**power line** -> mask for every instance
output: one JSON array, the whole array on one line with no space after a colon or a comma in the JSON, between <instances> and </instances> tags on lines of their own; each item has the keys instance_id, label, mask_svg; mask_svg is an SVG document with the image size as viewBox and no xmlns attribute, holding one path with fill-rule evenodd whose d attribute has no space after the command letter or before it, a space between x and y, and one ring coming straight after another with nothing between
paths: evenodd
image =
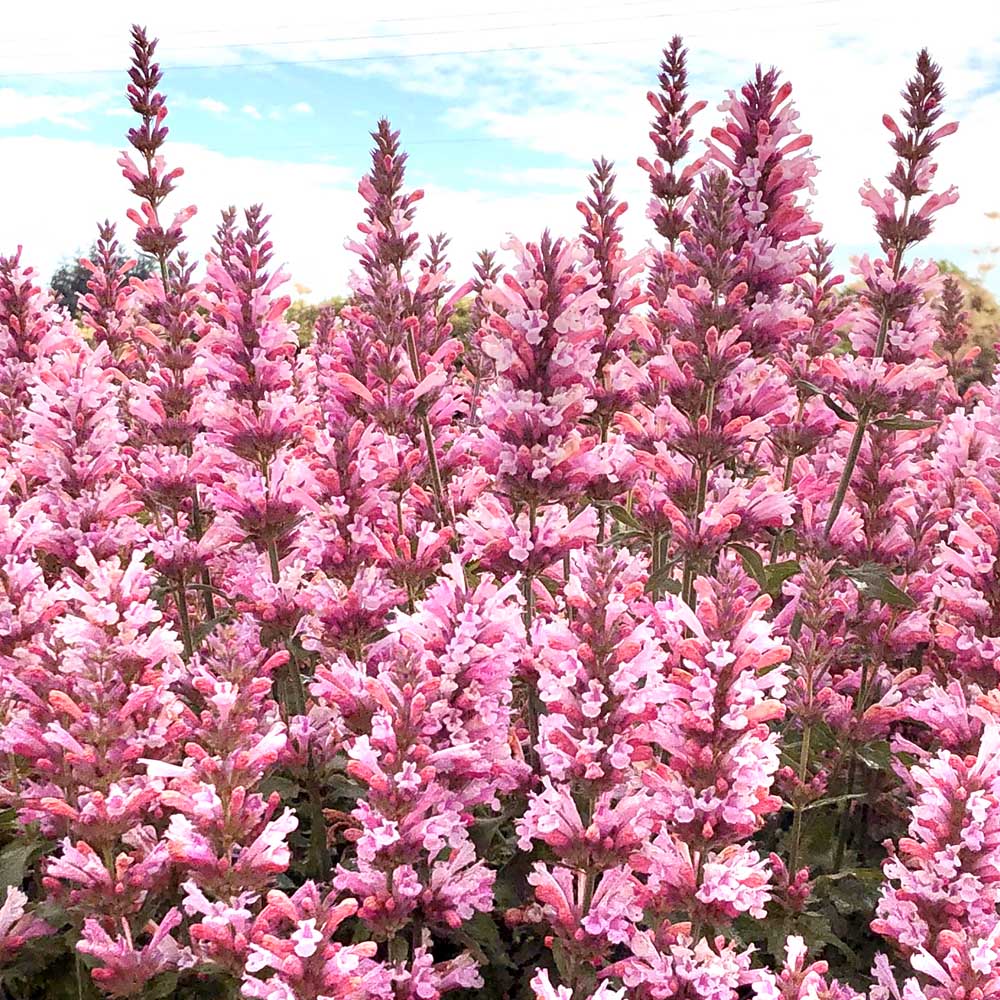
<instances>
[{"instance_id":1,"label":"power line","mask_svg":"<svg viewBox=\"0 0 1000 1000\"><path fill-rule=\"evenodd\" d=\"M205 70L242 70L256 68L300 67L331 64L360 63L388 60L403 60L518 52L541 51L626 44L648 41L648 35L638 38L604 39L515 46L508 45L476 49L459 49L418 53L406 53L390 52L360 56L320 57L297 60L285 60L243 61L230 63L180 64L164 67L167 73L172 75L182 71ZM840 0L801 0L797 3L785 3L762 6L741 6L700 11L701 14L723 14L791 9L835 3ZM60 72L26 71L5 72L0 75L13 78L117 75L123 72L121 68L107 69L68 70ZM394 36L360 36L355 39L328 39L323 41L375 40ZM219 46L220 52L239 46ZM672 13L652 16L661 17L679 16ZM412 33L393 37L413 37ZM826 27L830 25L811 25L811 27ZM542 27L549 26L536 24L529 27ZM617 22L620 18L606 19ZM690 34L686 37L698 37Z\"/></svg>"},{"instance_id":2,"label":"power line","mask_svg":"<svg viewBox=\"0 0 1000 1000\"><path fill-rule=\"evenodd\" d=\"M536 5L529 7L497 9L489 11L458 11L449 13L418 15L357 21L337 22L338 26L354 24L376 25L436 21L450 21L466 18L487 18L526 13L538 13L540 8ZM229 27L172 30L167 40L168 46L177 38L196 37L221 34L232 29ZM293 28L299 30L315 28L329 31L334 26L327 22L315 22L311 23L294 22L269 26L273 32ZM619 0L617 7L661 6L664 0ZM572 5L573 12L607 9L607 3ZM89 36L94 39L122 39L124 31ZM24 47L22 43L7 38L7 43L17 48ZM64 37L75 44L79 37L75 33ZM58 39L59 36L47 33L46 40ZM223 43L218 43L217 47L234 47ZM683 8L678 8L676 13L684 13ZM269 41L263 44L274 44Z\"/></svg>"},{"instance_id":3,"label":"power line","mask_svg":"<svg viewBox=\"0 0 1000 1000\"><path fill-rule=\"evenodd\" d=\"M185 46L186 49L258 49L279 46L366 41L378 41L487 32L491 33L577 25L581 22L577 16L570 20L549 21L485 26L481 28L451 28L412 32L384 33L364 35L320 37L239 42L223 45L217 44ZM587 19L587 24L618 23L660 19L684 16L684 11L668 11L656 13L639 14L627 17L617 16ZM701 13L729 13L742 10L765 10L786 8L793 5L785 3L766 7L747 7L705 11ZM838 2L838 0L803 0L793 6L797 8L804 7L823 6ZM591 9L607 9L605 4Z\"/></svg>"}]
</instances>

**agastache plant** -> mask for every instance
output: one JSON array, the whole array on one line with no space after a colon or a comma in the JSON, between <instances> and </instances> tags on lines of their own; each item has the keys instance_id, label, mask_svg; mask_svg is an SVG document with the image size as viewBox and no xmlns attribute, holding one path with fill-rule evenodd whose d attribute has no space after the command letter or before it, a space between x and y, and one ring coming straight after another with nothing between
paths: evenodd
<instances>
[{"instance_id":1,"label":"agastache plant","mask_svg":"<svg viewBox=\"0 0 1000 1000\"><path fill-rule=\"evenodd\" d=\"M168 284L167 260L184 239L181 226L197 212L193 205L183 209L165 227L160 218L159 211L163 201L174 188L174 183L183 173L182 167L168 170L160 150L170 130L163 124L167 114L166 98L157 88L162 79L162 71L153 58L158 40L150 40L142 27L132 26L132 64L129 71L128 101L132 109L140 118L142 124L128 131L128 140L140 159L140 165L127 153L123 153L119 161L124 176L141 202L140 210L129 209L129 218L137 227L136 243L144 250L157 258L164 286Z\"/></svg>"},{"instance_id":2,"label":"agastache plant","mask_svg":"<svg viewBox=\"0 0 1000 1000\"><path fill-rule=\"evenodd\" d=\"M14 246L0 260L0 866L0 995L20 1000L239 997L296 1000L982 1000L1000 997L1000 406L987 351L976 355L961 278L911 256L954 191L934 194L935 148L947 136L940 69L921 52L900 120L885 118L896 160L886 193L864 186L883 257L861 259L847 289L809 202L818 175L787 81L765 67L724 98L717 127L700 136L682 39L667 45L652 95L649 233L632 235L612 162L600 157L580 183L581 230L484 250L474 262L453 259L444 233L422 240L400 134L382 119L364 178L350 297L298 328L265 207L224 208L210 247L185 253L190 208L164 215L181 173L164 162L167 105L151 36L134 28L127 102L136 122L120 165L136 199L134 243L158 263L153 277L136 276L123 230L101 223L78 323L56 304Z\"/></svg>"},{"instance_id":3,"label":"agastache plant","mask_svg":"<svg viewBox=\"0 0 1000 1000\"><path fill-rule=\"evenodd\" d=\"M889 114L883 116L883 123L892 136L890 144L898 159L887 179L891 187L880 193L869 181L861 190L862 200L875 214L875 229L886 259L872 262L865 257L859 266L867 288L866 304L871 313L871 331L863 350L859 352L860 367L868 370L871 382L870 397L860 401L854 418L855 428L824 526L824 534L829 536L842 509L870 420L897 402L878 395L879 382L888 382L894 373L882 361L895 339L891 334L907 308L915 302L923 277L918 270L912 271L913 282L905 282L904 253L931 234L933 214L957 200L958 193L953 187L940 194L931 193L937 166L931 157L942 139L958 130L957 123L937 124L943 112L944 89L940 81L940 69L925 50L918 55L916 73L903 90L905 132Z\"/></svg>"}]
</instances>

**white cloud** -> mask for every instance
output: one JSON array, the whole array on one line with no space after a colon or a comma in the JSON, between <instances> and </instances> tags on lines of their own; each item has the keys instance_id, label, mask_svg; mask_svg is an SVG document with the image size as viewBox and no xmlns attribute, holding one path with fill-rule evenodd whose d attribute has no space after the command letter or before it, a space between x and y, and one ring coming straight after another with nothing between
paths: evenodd
<instances>
[{"instance_id":1,"label":"white cloud","mask_svg":"<svg viewBox=\"0 0 1000 1000\"><path fill-rule=\"evenodd\" d=\"M307 115L313 114L314 110L312 106L307 102L301 101L292 105L289 110L293 113Z\"/></svg>"},{"instance_id":2,"label":"white cloud","mask_svg":"<svg viewBox=\"0 0 1000 1000\"><path fill-rule=\"evenodd\" d=\"M320 297L344 291L355 257L342 247L346 238L354 235L363 210L354 173L330 164L304 164L225 156L196 145L169 142L167 164L184 166L185 172L164 208L166 215L192 202L200 212L187 224L185 249L196 259L209 247L221 207L262 202L272 217L270 226L278 260L285 261L293 280ZM34 266L44 281L61 259L86 248L93 241L97 220L109 217L118 221L120 238L129 246L135 227L124 218L126 209L134 203L116 165L117 149L95 143L37 137L0 137L0 160L9 167L0 196L0 212L7 232L24 244L24 261ZM453 238L449 254L457 280L468 278L476 251L498 247L512 229L531 239L537 237L546 223L563 232L578 226L574 197L556 192L538 194L526 188L501 197L488 189L458 190L430 184L416 220L421 234L445 231ZM37 205L43 194L52 218L60 220L58 226L38 225ZM72 183L66 183L65 162L73 161ZM15 249L0 245L0 254ZM474 218L474 228L464 224Z\"/></svg>"},{"instance_id":3,"label":"white cloud","mask_svg":"<svg viewBox=\"0 0 1000 1000\"><path fill-rule=\"evenodd\" d=\"M742 0L666 5L640 0L612 9L596 0L537 0L529 9L454 12L454 0L428 0L415 18L408 0L389 0L369 7L372 14L318 23L313 0L284 0L280 27L274 27L274 6L261 0L180 0L157 11L151 29L164 40L157 56L167 72L167 90L186 79L177 64L228 67L241 62L262 81L273 63L312 59L332 74L366 78L442 101L456 151L467 150L474 190L454 191L431 185L419 219L424 232L446 227L453 235L455 265L481 246L498 243L508 229L536 236L544 224L576 230L575 198L584 193L590 157L605 154L619 165L619 195L632 203L625 231L634 245L652 234L642 215L649 191L635 156L649 155L647 90L654 86L659 51L674 31L682 31L690 48L691 92L711 105L695 122L699 138L718 117L717 100L751 74L755 61L778 65L793 83L802 127L813 135L820 171L815 209L829 237L851 251L875 245L869 218L856 193L865 177L882 178L893 162L880 113L895 110L917 48L928 43L944 70L949 110L963 125L940 149L939 183L960 185L963 201L942 213L929 251L973 265L972 248L997 241L999 225L983 214L1000 206L995 190L995 124L1000 108L995 69L1000 55L1000 6L976 0L952 0L944 10L937 0ZM39 39L29 8L15 5L5 21L5 39L0 44L0 74L51 65L66 70L121 67L134 7L130 0L109 0L90 9L69 4L54 33ZM321 291L342 280L346 259L337 248L358 214L348 179L341 201L306 180L312 167L289 164L271 166L308 201L301 220L281 222L297 277ZM239 173L230 169L216 191L210 184L196 195L202 206L236 200L223 189ZM257 103L241 108L248 117L279 119L283 111ZM0 190L0 218L11 219L12 185ZM276 227L290 197L274 188ZM91 215L104 213L99 200L85 195ZM105 77L73 77L83 90ZM403 141L419 137L420 125L404 128ZM411 164L419 172L422 148L413 145ZM184 181L195 197L193 160ZM317 216L328 221L321 240L315 235ZM46 190L25 171L29 192ZM353 143L366 142L359 123ZM30 232L11 223L7 232ZM486 135L497 142L475 146ZM117 68L108 79L121 84ZM262 166L258 175L277 179Z\"/></svg>"},{"instance_id":4,"label":"white cloud","mask_svg":"<svg viewBox=\"0 0 1000 1000\"><path fill-rule=\"evenodd\" d=\"M166 215L194 202L199 213L184 227L189 239L183 246L195 260L209 248L221 208L233 204L242 208L261 201L272 216L271 230L278 260L286 260L293 278L325 295L343 289L351 263L341 242L362 212L354 176L344 168L327 164L307 165L228 156L194 145L170 142L166 150L168 165L184 166L185 172L162 210ZM118 220L120 239L130 246L135 227L125 219L125 211L135 203L116 165L117 149L92 142L27 136L0 138L0 162L4 163L4 184L0 190L0 215L4 222L0 253L10 253L23 242L25 262L35 266L42 279L47 279L59 260L93 243L98 219ZM45 204L45 220L39 218L39 206Z\"/></svg>"},{"instance_id":5,"label":"white cloud","mask_svg":"<svg viewBox=\"0 0 1000 1000\"><path fill-rule=\"evenodd\" d=\"M201 109L212 114L225 114L230 110L228 105L223 102L213 98L205 97L196 101L197 106Z\"/></svg>"},{"instance_id":6,"label":"white cloud","mask_svg":"<svg viewBox=\"0 0 1000 1000\"><path fill-rule=\"evenodd\" d=\"M11 88L0 88L0 128L14 128L38 122L42 122L85 131L87 127L81 116L98 108L107 99L102 93L83 96L61 96L24 93Z\"/></svg>"}]
</instances>

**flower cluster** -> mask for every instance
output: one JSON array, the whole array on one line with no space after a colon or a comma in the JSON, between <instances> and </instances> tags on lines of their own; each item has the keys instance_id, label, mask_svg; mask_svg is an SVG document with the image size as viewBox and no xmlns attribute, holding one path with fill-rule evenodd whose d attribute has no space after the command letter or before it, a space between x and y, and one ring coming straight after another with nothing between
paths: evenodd
<instances>
[{"instance_id":1,"label":"flower cluster","mask_svg":"<svg viewBox=\"0 0 1000 1000\"><path fill-rule=\"evenodd\" d=\"M886 193L863 187L882 257L862 256L847 288L809 205L817 170L786 80L763 67L721 103L721 121L700 144L683 42L667 47L651 103L653 245L627 250L613 164L601 157L581 185L579 233L509 241L453 272L443 233L422 241L399 131L380 120L361 196L349 301L320 311L311 339L290 320L288 286L262 205L223 210L212 247L197 261L182 250L191 209L164 214L181 172L164 162L167 106L153 40L135 27L127 99L137 121L119 164L140 207L128 214L158 273L134 278L121 231L102 223L78 325L56 305L18 252L0 258L0 935L0 995L22 997L242 997L272 1000L515 1000L927 1000L1000 998L1000 393L970 337L959 283L911 253L956 194L935 188L935 149L947 137L940 69L922 52L899 119L884 118L895 160Z\"/></svg>"}]
</instances>

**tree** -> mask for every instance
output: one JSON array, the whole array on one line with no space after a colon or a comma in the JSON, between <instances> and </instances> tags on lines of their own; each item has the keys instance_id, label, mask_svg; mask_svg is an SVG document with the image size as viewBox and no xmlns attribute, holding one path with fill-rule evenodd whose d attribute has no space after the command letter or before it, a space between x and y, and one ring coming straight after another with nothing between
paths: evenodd
<instances>
[{"instance_id":1,"label":"tree","mask_svg":"<svg viewBox=\"0 0 1000 1000\"><path fill-rule=\"evenodd\" d=\"M54 272L50 281L50 287L57 301L75 318L78 314L78 301L87 291L87 283L91 276L89 271L80 261L79 257L64 259ZM140 278L149 277L156 265L156 258L141 252L134 267L128 275ZM87 256L92 261L97 262L97 246L93 243ZM118 260L123 263L127 258L120 253Z\"/></svg>"}]
</instances>

